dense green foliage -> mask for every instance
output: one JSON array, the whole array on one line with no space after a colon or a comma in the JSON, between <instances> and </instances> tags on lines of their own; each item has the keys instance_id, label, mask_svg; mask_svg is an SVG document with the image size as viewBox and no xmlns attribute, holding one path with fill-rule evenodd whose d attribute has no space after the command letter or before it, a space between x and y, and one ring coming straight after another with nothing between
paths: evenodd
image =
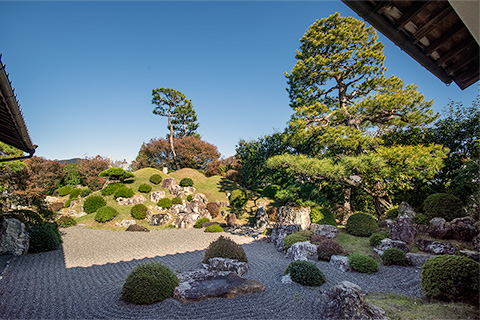
<instances>
[{"instance_id":1,"label":"dense green foliage","mask_svg":"<svg viewBox=\"0 0 480 320\"><path fill-rule=\"evenodd\" d=\"M412 218L412 222L415 224L422 224L427 225L431 219L429 219L426 215L418 213Z\"/></svg>"},{"instance_id":2,"label":"dense green foliage","mask_svg":"<svg viewBox=\"0 0 480 320\"><path fill-rule=\"evenodd\" d=\"M332 255L339 255L343 253L344 251L343 247L337 242L335 240L331 239L325 239L321 241L320 241L317 248L318 259L320 260L329 261Z\"/></svg>"},{"instance_id":3,"label":"dense green foliage","mask_svg":"<svg viewBox=\"0 0 480 320\"><path fill-rule=\"evenodd\" d=\"M113 195L118 188L125 187L125 186L123 183L119 182L117 183L111 183L106 186L102 190L101 192L103 196L112 195Z\"/></svg>"},{"instance_id":4,"label":"dense green foliage","mask_svg":"<svg viewBox=\"0 0 480 320\"><path fill-rule=\"evenodd\" d=\"M388 232L382 231L380 232L376 232L371 235L369 239L369 241L370 245L374 247L380 245L381 241L389 236Z\"/></svg>"},{"instance_id":5,"label":"dense green foliage","mask_svg":"<svg viewBox=\"0 0 480 320\"><path fill-rule=\"evenodd\" d=\"M84 207L84 212L88 214L91 213L95 212L100 208L104 206L106 206L106 202L104 198L101 196L92 195L92 196L87 197L84 202L83 209Z\"/></svg>"},{"instance_id":6,"label":"dense green foliage","mask_svg":"<svg viewBox=\"0 0 480 320\"><path fill-rule=\"evenodd\" d=\"M201 226L204 222L208 222L211 220L207 218L199 218L201 219L197 220L194 226L194 228L195 228L199 229L203 227Z\"/></svg>"},{"instance_id":7,"label":"dense green foliage","mask_svg":"<svg viewBox=\"0 0 480 320\"><path fill-rule=\"evenodd\" d=\"M378 226L374 218L367 214L359 212L354 214L349 217L347 221L346 228L347 232L353 235L357 236L368 237L378 230Z\"/></svg>"},{"instance_id":8,"label":"dense green foliage","mask_svg":"<svg viewBox=\"0 0 480 320\"><path fill-rule=\"evenodd\" d=\"M163 208L165 209L169 209L171 208L173 204L172 205L172 200L168 198L163 198L159 200L157 204L158 206Z\"/></svg>"},{"instance_id":9,"label":"dense green foliage","mask_svg":"<svg viewBox=\"0 0 480 320\"><path fill-rule=\"evenodd\" d=\"M305 286L319 286L326 282L325 277L323 273L314 263L305 261L292 261L287 267L284 274L290 274L291 280Z\"/></svg>"},{"instance_id":10,"label":"dense green foliage","mask_svg":"<svg viewBox=\"0 0 480 320\"><path fill-rule=\"evenodd\" d=\"M107 222L112 220L118 215L118 211L115 208L107 206L105 206L98 209L95 215L95 221L102 223Z\"/></svg>"},{"instance_id":11,"label":"dense green foliage","mask_svg":"<svg viewBox=\"0 0 480 320\"><path fill-rule=\"evenodd\" d=\"M288 250L294 243L301 242L309 241L314 233L310 230L305 230L303 231L299 231L286 236L283 240L283 247L284 251L288 251Z\"/></svg>"},{"instance_id":12,"label":"dense green foliage","mask_svg":"<svg viewBox=\"0 0 480 320\"><path fill-rule=\"evenodd\" d=\"M229 196L230 205L236 207L240 208L246 205L248 201L248 197L246 192L244 190L238 189L236 189L232 191L230 197Z\"/></svg>"},{"instance_id":13,"label":"dense green foliage","mask_svg":"<svg viewBox=\"0 0 480 320\"><path fill-rule=\"evenodd\" d=\"M67 195L71 193L74 189L72 186L64 186L55 190L55 193L62 197Z\"/></svg>"},{"instance_id":14,"label":"dense green foliage","mask_svg":"<svg viewBox=\"0 0 480 320\"><path fill-rule=\"evenodd\" d=\"M372 258L368 256L361 254L357 253L353 253L348 256L349 263L352 269L358 272L365 273L370 273L377 272L378 270L378 265L376 261Z\"/></svg>"},{"instance_id":15,"label":"dense green foliage","mask_svg":"<svg viewBox=\"0 0 480 320\"><path fill-rule=\"evenodd\" d=\"M269 185L267 185L262 191L262 196L264 197L275 198L276 193L279 191L280 191L281 187L277 185L271 184Z\"/></svg>"},{"instance_id":16,"label":"dense green foliage","mask_svg":"<svg viewBox=\"0 0 480 320\"><path fill-rule=\"evenodd\" d=\"M425 200L423 206L423 211L426 217L430 219L437 217L443 218L450 221L456 218L464 216L464 213L462 209L462 204L459 198L451 194L442 193L438 193L428 196Z\"/></svg>"},{"instance_id":17,"label":"dense green foliage","mask_svg":"<svg viewBox=\"0 0 480 320\"><path fill-rule=\"evenodd\" d=\"M107 177L114 180L118 180L122 182L123 182L127 179L135 177L133 173L123 170L125 169L113 167L103 171L98 175L101 177Z\"/></svg>"},{"instance_id":18,"label":"dense green foliage","mask_svg":"<svg viewBox=\"0 0 480 320\"><path fill-rule=\"evenodd\" d=\"M421 289L425 297L435 299L447 301L460 301L464 300L469 301L478 301L479 293L479 282L480 264L470 258L463 256L440 255L430 259L423 265L422 270Z\"/></svg>"},{"instance_id":19,"label":"dense green foliage","mask_svg":"<svg viewBox=\"0 0 480 320\"><path fill-rule=\"evenodd\" d=\"M190 178L184 178L180 181L179 185L182 187L190 187L194 185L194 183L192 179Z\"/></svg>"},{"instance_id":20,"label":"dense green foliage","mask_svg":"<svg viewBox=\"0 0 480 320\"><path fill-rule=\"evenodd\" d=\"M207 226L204 231L205 232L213 233L216 232L223 232L224 230L220 225L216 224L212 224L212 225Z\"/></svg>"},{"instance_id":21,"label":"dense green foliage","mask_svg":"<svg viewBox=\"0 0 480 320\"><path fill-rule=\"evenodd\" d=\"M114 198L120 198L118 197L126 198L130 198L134 196L135 194L133 190L125 186L123 186L116 189L114 194Z\"/></svg>"},{"instance_id":22,"label":"dense green foliage","mask_svg":"<svg viewBox=\"0 0 480 320\"><path fill-rule=\"evenodd\" d=\"M153 174L155 175L150 176L149 181L154 184L158 185L163 180L161 176L162 175L157 174Z\"/></svg>"},{"instance_id":23,"label":"dense green foliage","mask_svg":"<svg viewBox=\"0 0 480 320\"><path fill-rule=\"evenodd\" d=\"M320 206L312 206L311 209L310 218L311 216L311 222L314 223L320 224L337 226L337 222L336 222L334 214L328 207Z\"/></svg>"},{"instance_id":24,"label":"dense green foliage","mask_svg":"<svg viewBox=\"0 0 480 320\"><path fill-rule=\"evenodd\" d=\"M147 214L148 208L143 204L137 204L133 206L131 210L131 215L134 219L141 220L145 219Z\"/></svg>"},{"instance_id":25,"label":"dense green foliage","mask_svg":"<svg viewBox=\"0 0 480 320\"><path fill-rule=\"evenodd\" d=\"M28 232L30 237L29 252L37 253L55 250L58 248L61 242L61 237L56 224L50 223L32 227Z\"/></svg>"},{"instance_id":26,"label":"dense green foliage","mask_svg":"<svg viewBox=\"0 0 480 320\"><path fill-rule=\"evenodd\" d=\"M148 193L152 190L152 186L148 184L142 184L138 187L138 191L142 193Z\"/></svg>"},{"instance_id":27,"label":"dense green foliage","mask_svg":"<svg viewBox=\"0 0 480 320\"><path fill-rule=\"evenodd\" d=\"M70 191L69 198L72 199L80 197L78 196L84 197L88 196L92 191L90 188L86 187L84 188L75 188L71 193Z\"/></svg>"},{"instance_id":28,"label":"dense green foliage","mask_svg":"<svg viewBox=\"0 0 480 320\"><path fill-rule=\"evenodd\" d=\"M67 228L71 226L75 226L77 224L76 220L72 217L66 216L61 216L56 222L58 226L59 227L63 228Z\"/></svg>"},{"instance_id":29,"label":"dense green foliage","mask_svg":"<svg viewBox=\"0 0 480 320\"><path fill-rule=\"evenodd\" d=\"M399 214L398 207L399 206L396 206L386 211L385 218L386 219L396 220Z\"/></svg>"},{"instance_id":30,"label":"dense green foliage","mask_svg":"<svg viewBox=\"0 0 480 320\"><path fill-rule=\"evenodd\" d=\"M193 196L192 195L188 195L186 199L187 201L188 202L189 202L193 200Z\"/></svg>"},{"instance_id":31,"label":"dense green foliage","mask_svg":"<svg viewBox=\"0 0 480 320\"><path fill-rule=\"evenodd\" d=\"M179 281L175 273L165 265L161 263L152 262L152 263L139 265L128 275L122 288L121 295L123 301L132 304L144 305L162 301L173 296L174 290L179 284Z\"/></svg>"},{"instance_id":32,"label":"dense green foliage","mask_svg":"<svg viewBox=\"0 0 480 320\"><path fill-rule=\"evenodd\" d=\"M384 265L397 265L406 266L408 263L405 252L403 250L396 248L387 248L383 253L381 257L382 257L382 261Z\"/></svg>"},{"instance_id":33,"label":"dense green foliage","mask_svg":"<svg viewBox=\"0 0 480 320\"><path fill-rule=\"evenodd\" d=\"M181 198L179 197L174 197L172 200L172 205L181 205L183 202Z\"/></svg>"},{"instance_id":34,"label":"dense green foliage","mask_svg":"<svg viewBox=\"0 0 480 320\"><path fill-rule=\"evenodd\" d=\"M219 257L224 258L235 259L241 262L248 262L248 260L244 250L241 245L236 243L228 237L220 236L219 238L211 243L206 250L203 261L203 263L208 263L208 260L214 257Z\"/></svg>"}]
</instances>

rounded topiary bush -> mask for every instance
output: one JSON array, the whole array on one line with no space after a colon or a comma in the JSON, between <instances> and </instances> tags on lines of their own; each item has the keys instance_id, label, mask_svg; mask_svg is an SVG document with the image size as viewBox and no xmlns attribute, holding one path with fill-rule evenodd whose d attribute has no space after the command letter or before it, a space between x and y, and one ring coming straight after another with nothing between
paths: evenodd
<instances>
[{"instance_id":1,"label":"rounded topiary bush","mask_svg":"<svg viewBox=\"0 0 480 320\"><path fill-rule=\"evenodd\" d=\"M179 185L182 187L190 187L194 185L194 183L192 179L190 178L184 178L180 181Z\"/></svg>"},{"instance_id":2,"label":"rounded topiary bush","mask_svg":"<svg viewBox=\"0 0 480 320\"><path fill-rule=\"evenodd\" d=\"M148 184L142 184L138 187L138 191L144 193L148 193L152 190L152 186Z\"/></svg>"},{"instance_id":3,"label":"rounded topiary bush","mask_svg":"<svg viewBox=\"0 0 480 320\"><path fill-rule=\"evenodd\" d=\"M378 226L374 218L367 214L359 212L354 214L349 217L347 221L346 228L347 232L353 235L357 236L368 237L378 230Z\"/></svg>"},{"instance_id":4,"label":"rounded topiary bush","mask_svg":"<svg viewBox=\"0 0 480 320\"><path fill-rule=\"evenodd\" d=\"M313 206L311 209L310 218L311 216L311 222L314 223L326 225L330 225L337 226L336 220L335 219L334 214L329 208L321 206Z\"/></svg>"},{"instance_id":5,"label":"rounded topiary bush","mask_svg":"<svg viewBox=\"0 0 480 320\"><path fill-rule=\"evenodd\" d=\"M403 250L396 248L387 248L383 253L381 257L382 257L382 261L384 265L399 265L404 266L408 265L408 263L405 252Z\"/></svg>"},{"instance_id":6,"label":"rounded topiary bush","mask_svg":"<svg viewBox=\"0 0 480 320\"><path fill-rule=\"evenodd\" d=\"M67 195L73 191L74 189L74 187L70 186L64 186L55 190L55 193L62 197Z\"/></svg>"},{"instance_id":7,"label":"rounded topiary bush","mask_svg":"<svg viewBox=\"0 0 480 320\"><path fill-rule=\"evenodd\" d=\"M435 299L446 301L461 301L478 300L479 294L479 282L480 264L472 259L464 256L440 255L427 260L422 269L421 289L425 297Z\"/></svg>"},{"instance_id":8,"label":"rounded topiary bush","mask_svg":"<svg viewBox=\"0 0 480 320\"><path fill-rule=\"evenodd\" d=\"M211 225L205 228L204 232L208 232L212 233L215 232L223 232L224 230L220 225L214 224L212 225Z\"/></svg>"},{"instance_id":9,"label":"rounded topiary bush","mask_svg":"<svg viewBox=\"0 0 480 320\"><path fill-rule=\"evenodd\" d=\"M79 196L84 197L88 196L92 191L90 188L86 187L87 188L77 188L70 192L69 197L71 199L78 198Z\"/></svg>"},{"instance_id":10,"label":"rounded topiary bush","mask_svg":"<svg viewBox=\"0 0 480 320\"><path fill-rule=\"evenodd\" d=\"M56 225L52 223L49 223L38 226L33 226L28 232L30 238L29 243L29 251L34 253L45 252L55 250L58 248L61 242L61 238L60 234Z\"/></svg>"},{"instance_id":11,"label":"rounded topiary bush","mask_svg":"<svg viewBox=\"0 0 480 320\"><path fill-rule=\"evenodd\" d=\"M229 198L230 204L231 205L235 207L242 207L246 205L248 201L248 197L246 192L240 189L237 189L233 190Z\"/></svg>"},{"instance_id":12,"label":"rounded topiary bush","mask_svg":"<svg viewBox=\"0 0 480 320\"><path fill-rule=\"evenodd\" d=\"M262 191L262 196L264 197L275 198L276 193L281 189L281 187L277 185L273 185L273 184L265 187Z\"/></svg>"},{"instance_id":13,"label":"rounded topiary bush","mask_svg":"<svg viewBox=\"0 0 480 320\"><path fill-rule=\"evenodd\" d=\"M172 206L172 200L168 198L163 198L159 200L157 204L158 206L163 208L166 209L170 209Z\"/></svg>"},{"instance_id":14,"label":"rounded topiary bush","mask_svg":"<svg viewBox=\"0 0 480 320\"><path fill-rule=\"evenodd\" d=\"M206 222L208 222L211 220L207 218L199 218L201 219L197 220L194 226L194 228L200 229L201 228L203 227L201 225Z\"/></svg>"},{"instance_id":15,"label":"rounded topiary bush","mask_svg":"<svg viewBox=\"0 0 480 320\"><path fill-rule=\"evenodd\" d=\"M224 258L235 259L241 262L248 262L248 260L244 250L241 245L236 243L228 237L220 236L219 238L211 243L206 250L203 261L203 263L208 263L208 260L214 257L219 257Z\"/></svg>"},{"instance_id":16,"label":"rounded topiary bush","mask_svg":"<svg viewBox=\"0 0 480 320\"><path fill-rule=\"evenodd\" d=\"M423 203L423 209L424 213L428 218L429 220L435 217L443 218L450 221L456 218L464 216L461 200L457 197L451 194L443 193L439 193L428 196Z\"/></svg>"},{"instance_id":17,"label":"rounded topiary bush","mask_svg":"<svg viewBox=\"0 0 480 320\"><path fill-rule=\"evenodd\" d=\"M302 285L307 286L319 286L326 282L325 276L322 272L314 263L310 262L297 260L290 263L286 269L284 274L290 274L291 279L296 282Z\"/></svg>"},{"instance_id":18,"label":"rounded topiary bush","mask_svg":"<svg viewBox=\"0 0 480 320\"><path fill-rule=\"evenodd\" d=\"M389 234L388 232L383 231L381 232L376 232L371 235L369 239L369 241L370 245L374 247L380 245L381 241L386 238L388 238Z\"/></svg>"},{"instance_id":19,"label":"rounded topiary bush","mask_svg":"<svg viewBox=\"0 0 480 320\"><path fill-rule=\"evenodd\" d=\"M122 300L128 303L143 305L162 301L173 296L174 290L179 284L179 281L175 273L165 265L161 263L151 262L153 263L143 264L138 266L128 275L122 288L121 294Z\"/></svg>"},{"instance_id":20,"label":"rounded topiary bush","mask_svg":"<svg viewBox=\"0 0 480 320\"><path fill-rule=\"evenodd\" d=\"M286 236L283 240L283 247L285 251L289 251L288 250L294 243L301 242L309 241L313 235L313 231L309 230L304 230L306 231L302 231L296 232Z\"/></svg>"},{"instance_id":21,"label":"rounded topiary bush","mask_svg":"<svg viewBox=\"0 0 480 320\"><path fill-rule=\"evenodd\" d=\"M181 205L183 202L181 198L179 197L174 197L172 200L172 205Z\"/></svg>"},{"instance_id":22,"label":"rounded topiary bush","mask_svg":"<svg viewBox=\"0 0 480 320\"><path fill-rule=\"evenodd\" d=\"M348 256L348 260L350 265L352 269L358 272L365 273L370 273L377 272L378 270L378 265L376 261L372 258L368 256L361 254L357 253L353 253Z\"/></svg>"},{"instance_id":23,"label":"rounded topiary bush","mask_svg":"<svg viewBox=\"0 0 480 320\"><path fill-rule=\"evenodd\" d=\"M118 214L118 212L113 207L105 206L98 209L94 217L95 221L102 223L110 221L114 219Z\"/></svg>"},{"instance_id":24,"label":"rounded topiary bush","mask_svg":"<svg viewBox=\"0 0 480 320\"><path fill-rule=\"evenodd\" d=\"M416 214L412 219L412 222L415 224L429 224L429 221L432 219L429 219L426 215L422 214L418 213L420 214Z\"/></svg>"},{"instance_id":25,"label":"rounded topiary bush","mask_svg":"<svg viewBox=\"0 0 480 320\"><path fill-rule=\"evenodd\" d=\"M83 208L85 213L87 213L87 214L96 212L99 208L106 206L106 202L104 198L101 196L92 195L92 196L87 197L84 202Z\"/></svg>"},{"instance_id":26,"label":"rounded topiary bush","mask_svg":"<svg viewBox=\"0 0 480 320\"><path fill-rule=\"evenodd\" d=\"M125 186L123 183L119 182L115 183L111 183L106 186L102 190L101 192L103 196L113 195L116 191L117 189Z\"/></svg>"},{"instance_id":27,"label":"rounded topiary bush","mask_svg":"<svg viewBox=\"0 0 480 320\"><path fill-rule=\"evenodd\" d=\"M80 188L80 194L78 194L82 197L86 197L92 193L93 191L88 187L84 188Z\"/></svg>"},{"instance_id":28,"label":"rounded topiary bush","mask_svg":"<svg viewBox=\"0 0 480 320\"><path fill-rule=\"evenodd\" d=\"M125 186L124 186L117 189L114 194L114 198L118 198L120 197L125 198L129 198L133 197L135 193L134 192L133 190Z\"/></svg>"},{"instance_id":29,"label":"rounded topiary bush","mask_svg":"<svg viewBox=\"0 0 480 320\"><path fill-rule=\"evenodd\" d=\"M67 228L71 226L75 226L77 224L76 220L72 217L66 216L62 216L56 221L58 226L58 227L65 228Z\"/></svg>"},{"instance_id":30,"label":"rounded topiary bush","mask_svg":"<svg viewBox=\"0 0 480 320\"><path fill-rule=\"evenodd\" d=\"M332 255L339 255L343 253L344 251L343 247L337 242L335 240L331 239L325 239L321 241L320 241L317 248L318 259L320 260L329 261Z\"/></svg>"},{"instance_id":31,"label":"rounded topiary bush","mask_svg":"<svg viewBox=\"0 0 480 320\"><path fill-rule=\"evenodd\" d=\"M220 213L218 204L214 202L209 202L211 203L207 203L206 207L209 212L213 218L217 217Z\"/></svg>"},{"instance_id":32,"label":"rounded topiary bush","mask_svg":"<svg viewBox=\"0 0 480 320\"><path fill-rule=\"evenodd\" d=\"M148 208L143 204L137 204L133 206L131 210L131 215L134 219L141 220L145 219L147 214Z\"/></svg>"},{"instance_id":33,"label":"rounded topiary bush","mask_svg":"<svg viewBox=\"0 0 480 320\"><path fill-rule=\"evenodd\" d=\"M157 174L153 174L155 175L150 176L149 181L154 184L158 185L163 180L161 176L162 175Z\"/></svg>"}]
</instances>

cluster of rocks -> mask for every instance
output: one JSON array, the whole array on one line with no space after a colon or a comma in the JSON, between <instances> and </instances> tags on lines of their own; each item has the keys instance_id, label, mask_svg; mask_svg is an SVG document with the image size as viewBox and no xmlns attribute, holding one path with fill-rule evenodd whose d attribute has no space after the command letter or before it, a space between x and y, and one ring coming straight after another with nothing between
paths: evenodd
<instances>
[{"instance_id":1,"label":"cluster of rocks","mask_svg":"<svg viewBox=\"0 0 480 320\"><path fill-rule=\"evenodd\" d=\"M13 218L8 218L3 220L0 231L0 255L8 254L15 255L22 255L27 253L29 248L29 242L30 238L24 224L18 220Z\"/></svg>"}]
</instances>

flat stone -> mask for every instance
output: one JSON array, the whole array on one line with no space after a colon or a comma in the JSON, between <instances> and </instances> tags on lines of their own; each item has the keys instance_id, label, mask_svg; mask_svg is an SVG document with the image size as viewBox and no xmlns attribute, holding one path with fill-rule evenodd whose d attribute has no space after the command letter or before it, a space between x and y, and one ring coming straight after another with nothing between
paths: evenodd
<instances>
[{"instance_id":1,"label":"flat stone","mask_svg":"<svg viewBox=\"0 0 480 320\"><path fill-rule=\"evenodd\" d=\"M459 250L460 254L471 258L478 262L480 262L480 252L476 251L466 250Z\"/></svg>"},{"instance_id":2,"label":"flat stone","mask_svg":"<svg viewBox=\"0 0 480 320\"><path fill-rule=\"evenodd\" d=\"M336 255L332 255L330 259L330 264L331 264L337 267L342 271L344 272L351 271L351 268L348 259L348 257L344 256Z\"/></svg>"},{"instance_id":3,"label":"flat stone","mask_svg":"<svg viewBox=\"0 0 480 320\"><path fill-rule=\"evenodd\" d=\"M288 250L286 256L289 259L306 261L309 259L313 260L317 260L318 256L317 251L318 246L311 243L308 241L304 241L306 242L298 242L293 244Z\"/></svg>"},{"instance_id":4,"label":"flat stone","mask_svg":"<svg viewBox=\"0 0 480 320\"><path fill-rule=\"evenodd\" d=\"M314 235L318 235L327 238L331 239L335 238L338 232L338 228L336 226L330 225L312 224L310 228L314 230Z\"/></svg>"},{"instance_id":5,"label":"flat stone","mask_svg":"<svg viewBox=\"0 0 480 320\"><path fill-rule=\"evenodd\" d=\"M131 224L126 230L126 231L139 232L150 232L150 230L143 226L136 224Z\"/></svg>"},{"instance_id":6,"label":"flat stone","mask_svg":"<svg viewBox=\"0 0 480 320\"><path fill-rule=\"evenodd\" d=\"M440 242L438 241L434 241L423 239L418 239L416 242L418 249L425 252L428 252L436 254L454 254L455 252L455 247L449 243Z\"/></svg>"},{"instance_id":7,"label":"flat stone","mask_svg":"<svg viewBox=\"0 0 480 320\"><path fill-rule=\"evenodd\" d=\"M386 249L393 248L397 248L402 250L405 252L409 252L408 246L405 242L398 240L394 240L387 238L388 239L383 239L380 244L375 248L374 249L375 252L381 256Z\"/></svg>"},{"instance_id":8,"label":"flat stone","mask_svg":"<svg viewBox=\"0 0 480 320\"><path fill-rule=\"evenodd\" d=\"M422 267L425 263L425 262L431 258L435 257L436 256L431 254L413 253L406 253L406 257L408 262L411 266L420 267Z\"/></svg>"},{"instance_id":9,"label":"flat stone","mask_svg":"<svg viewBox=\"0 0 480 320\"><path fill-rule=\"evenodd\" d=\"M181 282L180 286L175 289L173 298L185 303L217 298L225 298L229 299L248 294L264 291L267 287L258 281L245 279L234 273L229 273L225 275L217 274L206 274L205 276L185 282Z\"/></svg>"},{"instance_id":10,"label":"flat stone","mask_svg":"<svg viewBox=\"0 0 480 320\"><path fill-rule=\"evenodd\" d=\"M208 265L207 269L211 271L226 271L235 273L240 276L241 276L248 271L248 264L245 262L241 262L236 259L223 258L219 257L215 257L208 260Z\"/></svg>"}]
</instances>

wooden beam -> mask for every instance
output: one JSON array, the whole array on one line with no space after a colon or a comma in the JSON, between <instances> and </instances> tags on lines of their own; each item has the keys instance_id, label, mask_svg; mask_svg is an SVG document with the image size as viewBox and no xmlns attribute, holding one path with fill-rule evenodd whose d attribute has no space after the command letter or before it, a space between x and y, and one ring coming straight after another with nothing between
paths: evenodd
<instances>
[{"instance_id":1,"label":"wooden beam","mask_svg":"<svg viewBox=\"0 0 480 320\"><path fill-rule=\"evenodd\" d=\"M415 1L411 7L404 13L402 13L402 16L397 21L394 26L399 30L404 30L405 25L417 14L430 3L427 1Z\"/></svg>"},{"instance_id":2,"label":"wooden beam","mask_svg":"<svg viewBox=\"0 0 480 320\"><path fill-rule=\"evenodd\" d=\"M442 65L446 62L450 60L452 58L457 55L459 55L465 50L475 41L473 37L469 37L460 43L454 45L454 47L444 54L441 54L439 59L435 60L438 65Z\"/></svg>"},{"instance_id":3,"label":"wooden beam","mask_svg":"<svg viewBox=\"0 0 480 320\"><path fill-rule=\"evenodd\" d=\"M414 36L417 40L417 41L421 40L421 39L435 28L437 24L438 24L444 19L451 13L454 12L451 6L448 6L445 8L433 18L431 19L414 34Z\"/></svg>"},{"instance_id":4,"label":"wooden beam","mask_svg":"<svg viewBox=\"0 0 480 320\"><path fill-rule=\"evenodd\" d=\"M425 49L426 53L429 55L433 52L437 50L445 41L452 37L461 30L465 28L464 24L461 22L459 22L456 24L440 37L433 42L427 47Z\"/></svg>"},{"instance_id":5,"label":"wooden beam","mask_svg":"<svg viewBox=\"0 0 480 320\"><path fill-rule=\"evenodd\" d=\"M469 64L474 61L478 61L479 57L478 53L477 55L472 55L470 58L470 59L461 60L456 63L453 65L447 68L446 68L448 73L454 74Z\"/></svg>"}]
</instances>

